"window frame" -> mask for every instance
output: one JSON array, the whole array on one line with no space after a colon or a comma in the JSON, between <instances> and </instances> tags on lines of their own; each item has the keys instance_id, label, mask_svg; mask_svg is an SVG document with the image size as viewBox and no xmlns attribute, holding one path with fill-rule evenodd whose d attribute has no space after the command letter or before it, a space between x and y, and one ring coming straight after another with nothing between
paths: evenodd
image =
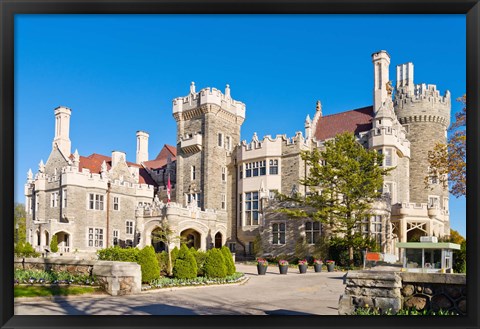
<instances>
[{"instance_id":1,"label":"window frame","mask_svg":"<svg viewBox=\"0 0 480 329\"><path fill-rule=\"evenodd\" d=\"M244 209L245 226L259 226L259 214L260 216L259 208L260 204L259 191L244 192L244 205L243 209ZM253 197L256 196L256 198ZM249 198L250 195L250 200ZM255 207L256 204L256 209Z\"/></svg>"},{"instance_id":2,"label":"window frame","mask_svg":"<svg viewBox=\"0 0 480 329\"><path fill-rule=\"evenodd\" d=\"M307 221L304 223L304 227L306 238L306 243L310 245L314 245L321 235L321 223L318 221ZM310 228L307 227L307 224L311 224ZM314 226L319 226L317 227Z\"/></svg>"},{"instance_id":3,"label":"window frame","mask_svg":"<svg viewBox=\"0 0 480 329\"><path fill-rule=\"evenodd\" d=\"M130 220L126 220L125 225L126 231L126 235L133 235L134 230L133 229L134 225L134 221Z\"/></svg>"},{"instance_id":4,"label":"window frame","mask_svg":"<svg viewBox=\"0 0 480 329\"><path fill-rule=\"evenodd\" d=\"M272 245L285 245L286 243L286 222L280 222L276 223L272 223ZM282 242L282 238L283 236L283 240Z\"/></svg>"}]
</instances>

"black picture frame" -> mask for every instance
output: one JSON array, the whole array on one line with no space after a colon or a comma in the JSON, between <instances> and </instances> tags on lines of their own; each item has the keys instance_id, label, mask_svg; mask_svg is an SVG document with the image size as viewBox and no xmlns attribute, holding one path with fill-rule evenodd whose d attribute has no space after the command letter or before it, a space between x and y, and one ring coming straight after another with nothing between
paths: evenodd
<instances>
[{"instance_id":1,"label":"black picture frame","mask_svg":"<svg viewBox=\"0 0 480 329\"><path fill-rule=\"evenodd\" d=\"M2 300L0 306L0 324L2 328L158 328L302 328L306 327L339 328L375 327L402 328L479 328L478 310L479 278L478 241L479 237L478 210L479 199L478 192L479 116L479 95L480 5L478 0L371 0L364 1L346 0L261 0L257 1L225 0L188 0L176 1L166 0L122 1L108 0L98 1L82 0L78 1L60 0L0 0L1 42L1 99L0 170L1 230L2 238L0 293ZM13 240L13 220L14 187L14 15L19 14L150 14L154 13L201 14L316 14L466 14L467 52L467 108L469 109L467 123L467 163L468 191L466 199L467 209L467 264L468 268L467 283L468 295L467 316L449 317L370 317L335 316L272 316L268 317L240 316L205 316L201 317L153 316L14 316L13 291Z\"/></svg>"}]
</instances>

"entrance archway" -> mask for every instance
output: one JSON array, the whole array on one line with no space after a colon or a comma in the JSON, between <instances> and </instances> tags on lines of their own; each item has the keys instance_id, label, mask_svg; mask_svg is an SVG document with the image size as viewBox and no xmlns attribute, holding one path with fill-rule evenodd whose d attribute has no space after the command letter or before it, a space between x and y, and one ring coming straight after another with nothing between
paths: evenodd
<instances>
[{"instance_id":1,"label":"entrance archway","mask_svg":"<svg viewBox=\"0 0 480 329\"><path fill-rule=\"evenodd\" d=\"M193 229L187 229L183 231L182 231L180 235L182 239L182 243L186 244L188 248L194 247L195 249L199 249L200 247L201 237L200 233Z\"/></svg>"},{"instance_id":2,"label":"entrance archway","mask_svg":"<svg viewBox=\"0 0 480 329\"><path fill-rule=\"evenodd\" d=\"M221 248L222 246L222 234L219 232L218 231L215 235L215 248Z\"/></svg>"},{"instance_id":3,"label":"entrance archway","mask_svg":"<svg viewBox=\"0 0 480 329\"><path fill-rule=\"evenodd\" d=\"M59 253L66 253L70 252L70 234L66 232L62 231L55 233L57 237ZM102 244L97 246L101 247L103 246L103 237L100 241L100 236L97 241L98 241L97 244Z\"/></svg>"},{"instance_id":4,"label":"entrance archway","mask_svg":"<svg viewBox=\"0 0 480 329\"><path fill-rule=\"evenodd\" d=\"M164 242L161 237L163 236L163 233L161 228L160 227L156 227L151 233L151 244L153 247L156 253L163 252L161 251L166 251L166 246Z\"/></svg>"}]
</instances>

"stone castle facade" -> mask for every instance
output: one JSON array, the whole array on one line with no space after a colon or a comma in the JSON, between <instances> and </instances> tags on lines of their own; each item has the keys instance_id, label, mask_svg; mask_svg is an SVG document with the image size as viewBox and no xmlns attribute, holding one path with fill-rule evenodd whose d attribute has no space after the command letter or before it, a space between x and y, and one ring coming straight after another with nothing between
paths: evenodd
<instances>
[{"instance_id":1,"label":"stone castle facade","mask_svg":"<svg viewBox=\"0 0 480 329\"><path fill-rule=\"evenodd\" d=\"M114 245L142 247L153 244L158 251L166 245L152 241L152 233L166 221L174 231L192 246L203 249L228 245L233 252L251 254L255 238L260 235L264 252L273 255L292 253L297 242L302 239L311 246L324 233L319 222L289 219L271 210L276 206L275 192L304 194L309 192L298 183L308 171L300 156L301 151L322 148L324 141L346 131L353 132L361 144L384 154L383 166L396 168L384 179L384 197L373 204L374 216L361 227L364 233L374 236L384 252L395 253L394 242L405 242L424 235L449 236L448 192L434 175L430 180L431 189L425 189L424 177L429 175L427 152L438 142L445 142L450 119L451 99L448 91L442 96L434 85L414 84L412 62L397 66L394 96L389 80L390 57L386 51L372 54L374 74L373 105L328 116L322 116L322 106L319 101L312 119L307 115L303 132L298 132L292 137L281 135L259 139L255 133L250 142L241 140L241 127L246 115L246 104L232 99L228 84L224 93L214 88L205 88L197 92L192 82L188 96L173 99L173 116L177 124L177 146L165 145L154 159L149 159L148 143L149 133L137 131L136 163L126 161L126 153L114 150L110 156L95 154L85 157L71 151L69 132L71 110L65 107L55 108L55 134L52 150L46 163L41 162L35 175L29 171L25 188L27 219L27 239L41 252L48 248L51 237L57 234L61 253L93 253L99 249ZM169 179L171 184L170 202L167 195Z\"/></svg>"}]
</instances>

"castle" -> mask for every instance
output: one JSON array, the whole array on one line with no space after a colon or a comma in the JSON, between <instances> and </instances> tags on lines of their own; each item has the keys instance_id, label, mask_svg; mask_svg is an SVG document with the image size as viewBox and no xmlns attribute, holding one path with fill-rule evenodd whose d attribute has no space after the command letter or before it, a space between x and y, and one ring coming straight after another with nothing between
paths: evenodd
<instances>
[{"instance_id":1,"label":"castle","mask_svg":"<svg viewBox=\"0 0 480 329\"><path fill-rule=\"evenodd\" d=\"M372 54L374 78L373 85L373 105L327 116L322 116L322 104L318 102L313 118L306 116L304 130L291 137L280 135L260 139L255 134L250 142L241 141L240 130L246 115L246 104L232 99L228 84L224 93L214 88L205 88L197 92L192 81L188 95L173 99L173 115L177 125L177 146L165 145L154 159L149 159L148 143L149 133L137 131L136 163L126 161L126 153L114 150L110 156L95 154L80 156L78 151L72 152L69 131L71 110L65 107L55 108L55 134L51 152L46 163L40 162L37 174L28 171L25 188L27 219L27 239L40 253L48 248L52 236L57 235L61 254L69 254L75 252L94 253L99 249L115 245L140 247L153 244L157 251L165 249L165 244L152 240L152 232L159 229L164 221L192 247L204 249L226 245L237 253L252 254L254 239L260 234L265 251L273 255L292 252L296 242L301 237L311 246L323 233L321 224L308 219L294 220L267 210L275 203L275 192L288 194L293 191L304 195L308 191L297 182L306 176L307 168L300 155L301 151L322 148L324 141L346 131L353 132L360 144L384 154L384 167L395 167L384 180L383 192L386 197L373 204L374 216L362 225L362 232L374 237L383 251L396 254L394 242L405 242L424 235L449 236L449 194L433 174L430 178L430 189L425 188L424 178L430 174L427 155L437 142L446 142L446 132L450 122L451 99L448 91L442 96L434 85L414 84L412 62L397 66L395 88L391 86L389 79L390 56L385 50ZM171 246L180 244L177 239Z\"/></svg>"}]
</instances>

